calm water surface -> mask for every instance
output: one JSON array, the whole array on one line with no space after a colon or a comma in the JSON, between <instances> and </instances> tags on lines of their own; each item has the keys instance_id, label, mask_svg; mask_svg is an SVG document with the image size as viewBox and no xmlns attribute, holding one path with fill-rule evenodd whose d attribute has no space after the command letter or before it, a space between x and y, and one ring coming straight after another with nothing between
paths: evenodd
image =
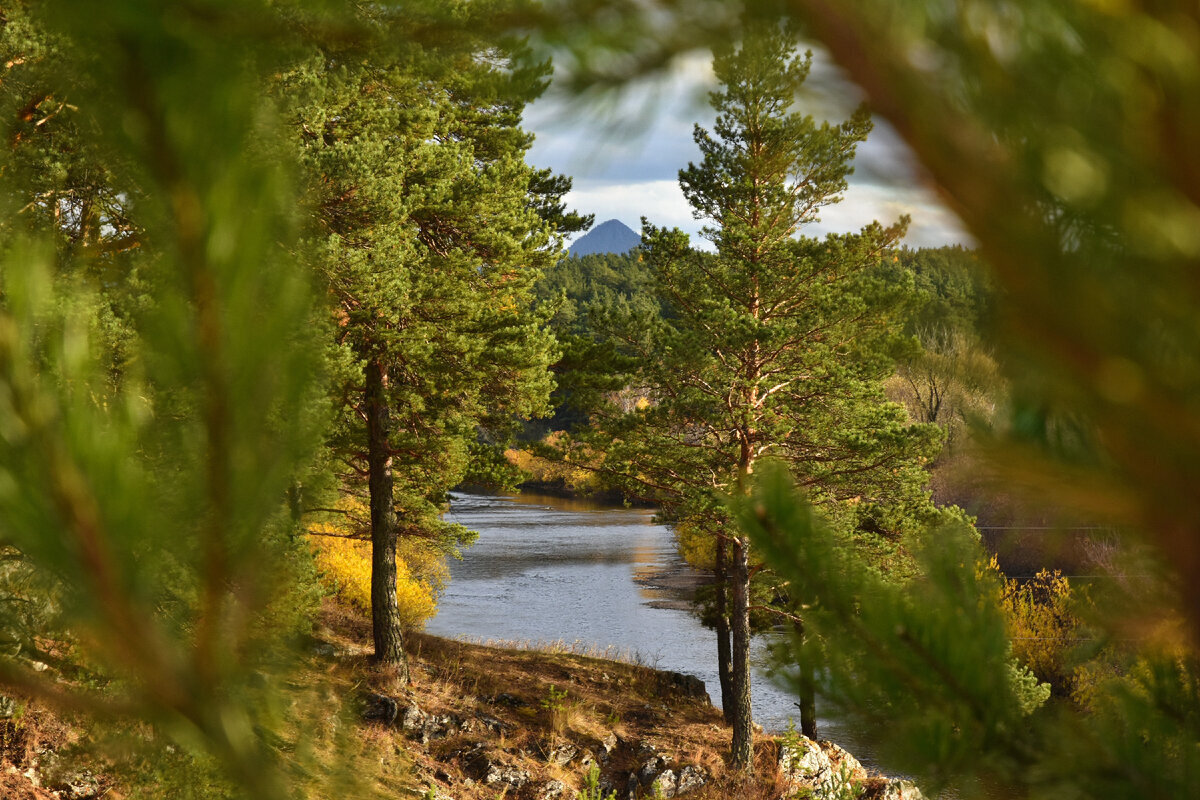
<instances>
[{"instance_id":1,"label":"calm water surface","mask_svg":"<svg viewBox=\"0 0 1200 800\"><path fill-rule=\"evenodd\" d=\"M653 667L695 675L705 682L714 704L720 705L714 632L703 627L686 605L697 582L703 579L676 555L671 529L653 522L651 510L604 507L581 501L532 495L500 496L454 493L446 519L480 532L477 543L465 552L463 560L451 563L451 580L440 601L438 615L426 626L430 633L448 637L525 642L565 642L626 653ZM759 668L753 678L753 710L756 721L769 731L782 732L791 716L799 719L794 697L771 683ZM877 766L871 742L836 719L822 718L818 707L820 735L840 744L869 766ZM755 660L764 663L766 641L760 637L755 644Z\"/></svg>"}]
</instances>

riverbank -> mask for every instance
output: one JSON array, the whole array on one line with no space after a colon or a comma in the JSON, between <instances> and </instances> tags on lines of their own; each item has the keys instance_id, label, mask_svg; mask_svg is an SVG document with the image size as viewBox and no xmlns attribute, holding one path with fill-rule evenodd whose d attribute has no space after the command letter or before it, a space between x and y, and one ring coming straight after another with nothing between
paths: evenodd
<instances>
[{"instance_id":1,"label":"riverbank","mask_svg":"<svg viewBox=\"0 0 1200 800\"><path fill-rule=\"evenodd\" d=\"M355 795L382 799L423 797L444 800L546 800L671 798L773 800L796 797L826 800L850 796L871 800L909 800L917 796L910 785L868 773L849 753L830 743L758 733L754 743L756 771L747 779L725 767L730 732L699 679L626 660L605 658L568 644L531 650L512 645L476 644L417 633L407 635L412 682L400 686L393 672L372 664L370 622L359 612L326 599L306 645L306 668L290 681L323 686L325 727L358 743L340 750L350 761L338 765L357 780ZM70 718L28 698L5 696L0 704L0 796L8 800L93 800L159 796L144 782L127 783L129 775L86 742L98 733L97 722ZM329 734L313 729L308 737L314 745Z\"/></svg>"},{"instance_id":2,"label":"riverbank","mask_svg":"<svg viewBox=\"0 0 1200 800\"><path fill-rule=\"evenodd\" d=\"M764 800L798 796L833 800L846 787L863 800L919 798L910 784L867 773L849 753L830 743L758 734L755 741L755 775L746 779L725 767L730 732L699 679L627 661L602 658L566 644L531 650L508 644L494 645L463 642L422 634L409 634L411 684L399 687L369 665L370 630L366 618L333 604L326 604L317 633L333 659L332 669L358 685L366 729L406 753L412 764L413 790L444 800L494 800L497 796L530 800L572 800L591 788L624 800L659 796L714 800L731 797Z\"/></svg>"}]
</instances>

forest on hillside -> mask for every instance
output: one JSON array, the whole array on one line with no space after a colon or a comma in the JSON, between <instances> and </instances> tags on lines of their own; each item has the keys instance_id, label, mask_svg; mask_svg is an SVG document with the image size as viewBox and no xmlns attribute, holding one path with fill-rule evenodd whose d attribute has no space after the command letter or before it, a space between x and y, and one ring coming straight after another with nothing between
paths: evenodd
<instances>
[{"instance_id":1,"label":"forest on hillside","mask_svg":"<svg viewBox=\"0 0 1200 800\"><path fill-rule=\"evenodd\" d=\"M509 488L528 480L655 505L687 560L713 577L700 612L715 630L729 773L749 779L756 766L749 655L753 632L770 626L789 633L773 657L797 695L803 732L815 738L817 693L883 734L886 759L931 792L999 786L1029 797L1187 797L1200 786L1200 529L1196 263L1200 249L1200 166L1192 145L1200 118L1200 18L1191 5L875 2L672 2L513 0L360 4L329 0L114 0L101 17L79 0L18 0L0 12L0 680L0 740L20 739L24 703L43 703L87 729L77 757L111 770L125 796L289 798L384 794L354 723L356 698L339 696L308 662L315 623L329 597L369 619L372 674L402 694L410 682L410 640L432 613L452 559L475 534L443 517L449 490L466 483ZM696 48L712 52L714 124L694 129L700 160L679 165L679 184L706 242L644 219L637 250L567 258L563 243L594 220L566 202L572 179L529 163L523 114L556 77L584 102L625 87ZM978 247L906 248L907 216L817 237L810 227L841 198L875 117L889 120ZM1078 583L989 532L1020 526L1103 529L1076 542L1094 575ZM815 42L869 98L845 120L814 120L801 101L813 64Z\"/></svg>"}]
</instances>

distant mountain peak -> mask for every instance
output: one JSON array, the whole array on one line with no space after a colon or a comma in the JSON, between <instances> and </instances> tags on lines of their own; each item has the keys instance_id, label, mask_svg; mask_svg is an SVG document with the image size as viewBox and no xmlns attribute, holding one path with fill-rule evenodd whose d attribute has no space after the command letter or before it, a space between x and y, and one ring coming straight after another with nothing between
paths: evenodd
<instances>
[{"instance_id":1,"label":"distant mountain peak","mask_svg":"<svg viewBox=\"0 0 1200 800\"><path fill-rule=\"evenodd\" d=\"M616 219L610 219L595 226L571 245L567 253L572 256L581 256L608 253L623 254L640 245L640 236L625 224Z\"/></svg>"}]
</instances>

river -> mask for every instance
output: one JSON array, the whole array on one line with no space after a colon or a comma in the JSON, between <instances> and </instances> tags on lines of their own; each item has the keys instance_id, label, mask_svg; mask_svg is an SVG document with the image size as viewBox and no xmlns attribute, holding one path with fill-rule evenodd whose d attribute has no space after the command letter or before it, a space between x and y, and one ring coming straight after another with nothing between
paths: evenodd
<instances>
[{"instance_id":1,"label":"river","mask_svg":"<svg viewBox=\"0 0 1200 800\"><path fill-rule=\"evenodd\" d=\"M430 633L451 638L531 644L557 642L621 654L656 668L691 674L703 680L715 705L720 703L714 632L702 626L687 604L701 576L678 557L670 528L655 523L650 510L606 507L584 501L534 495L501 496L453 493L446 519L479 532L479 540L451 565L451 581L440 599L438 615L426 626ZM769 732L781 732L798 713L794 696L774 684L764 672L766 637L756 637L753 656L757 666L752 681L754 719ZM818 705L819 736L842 745L868 767L878 767L873 744L836 718L823 717Z\"/></svg>"}]
</instances>

